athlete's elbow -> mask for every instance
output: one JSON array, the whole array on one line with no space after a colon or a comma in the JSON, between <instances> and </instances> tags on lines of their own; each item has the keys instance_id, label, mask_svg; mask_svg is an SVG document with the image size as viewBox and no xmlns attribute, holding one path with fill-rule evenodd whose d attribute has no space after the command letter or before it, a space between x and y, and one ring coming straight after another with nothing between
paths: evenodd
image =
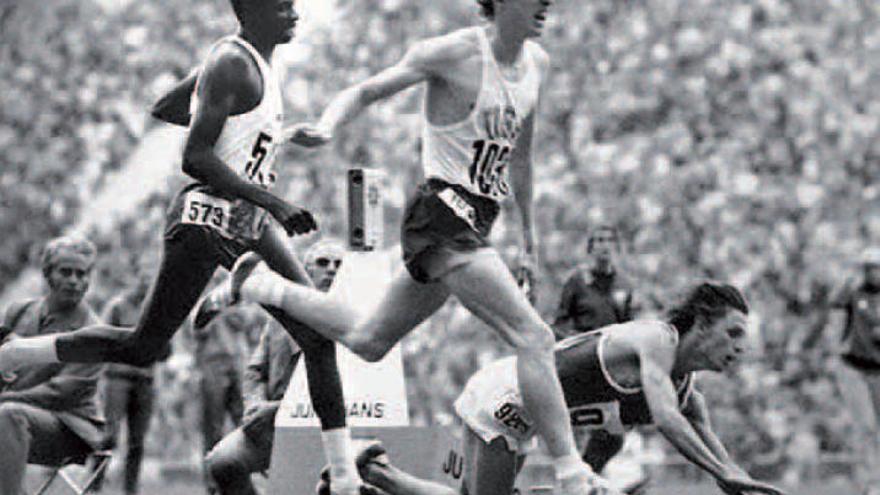
<instances>
[{"instance_id":1,"label":"athlete's elbow","mask_svg":"<svg viewBox=\"0 0 880 495\"><path fill-rule=\"evenodd\" d=\"M388 95L379 88L375 86L367 84L362 84L352 88L353 95L352 96L360 108L365 108L384 98Z\"/></svg>"},{"instance_id":2,"label":"athlete's elbow","mask_svg":"<svg viewBox=\"0 0 880 495\"><path fill-rule=\"evenodd\" d=\"M666 408L663 408L658 410L652 411L653 424L656 426L658 430L665 434L672 433L678 430L678 428L681 423L679 420L681 419L680 415Z\"/></svg>"},{"instance_id":3,"label":"athlete's elbow","mask_svg":"<svg viewBox=\"0 0 880 495\"><path fill-rule=\"evenodd\" d=\"M181 167L182 171L187 175L197 180L202 179L204 174L202 165L203 161L202 153L196 148L189 145L188 144L184 151Z\"/></svg>"}]
</instances>

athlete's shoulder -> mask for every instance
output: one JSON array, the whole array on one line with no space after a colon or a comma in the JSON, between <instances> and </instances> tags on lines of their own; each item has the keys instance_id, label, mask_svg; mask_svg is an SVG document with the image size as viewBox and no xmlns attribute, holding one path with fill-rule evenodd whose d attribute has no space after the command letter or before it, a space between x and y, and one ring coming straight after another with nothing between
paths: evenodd
<instances>
[{"instance_id":1,"label":"athlete's shoulder","mask_svg":"<svg viewBox=\"0 0 880 495\"><path fill-rule=\"evenodd\" d=\"M253 56L244 46L230 38L219 41L214 47L205 61L201 77L210 78L219 83L223 83L233 86L240 84L258 81L260 77L259 67Z\"/></svg>"},{"instance_id":2,"label":"athlete's shoulder","mask_svg":"<svg viewBox=\"0 0 880 495\"><path fill-rule=\"evenodd\" d=\"M541 71L541 73L546 75L550 66L550 57L546 50L536 40L526 40L524 47L531 56L533 57Z\"/></svg>"},{"instance_id":3,"label":"athlete's shoulder","mask_svg":"<svg viewBox=\"0 0 880 495\"><path fill-rule=\"evenodd\" d=\"M458 62L479 53L480 47L478 28L464 28L445 34L416 41L410 47L407 54L408 60L430 65L442 63Z\"/></svg>"},{"instance_id":4,"label":"athlete's shoulder","mask_svg":"<svg viewBox=\"0 0 880 495\"><path fill-rule=\"evenodd\" d=\"M619 329L614 336L627 342L641 353L648 352L663 352L675 349L679 342L679 333L673 326L660 320L644 319L629 322L618 325Z\"/></svg>"}]
</instances>

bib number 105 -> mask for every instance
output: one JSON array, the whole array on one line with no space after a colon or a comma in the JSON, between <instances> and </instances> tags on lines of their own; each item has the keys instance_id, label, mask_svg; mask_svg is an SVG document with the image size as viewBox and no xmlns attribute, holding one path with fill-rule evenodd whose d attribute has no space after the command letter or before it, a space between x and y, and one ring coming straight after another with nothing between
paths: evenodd
<instances>
[{"instance_id":1,"label":"bib number 105","mask_svg":"<svg viewBox=\"0 0 880 495\"><path fill-rule=\"evenodd\" d=\"M510 150L509 146L486 140L477 140L472 144L473 158L469 170L469 175L471 183L477 186L480 192L484 194L495 194L508 195L509 188L503 176Z\"/></svg>"}]
</instances>

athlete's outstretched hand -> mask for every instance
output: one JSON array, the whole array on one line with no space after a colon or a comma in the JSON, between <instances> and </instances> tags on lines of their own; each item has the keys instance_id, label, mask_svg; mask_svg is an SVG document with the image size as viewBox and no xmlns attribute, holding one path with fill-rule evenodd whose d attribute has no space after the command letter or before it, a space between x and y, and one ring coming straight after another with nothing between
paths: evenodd
<instances>
[{"instance_id":1,"label":"athlete's outstretched hand","mask_svg":"<svg viewBox=\"0 0 880 495\"><path fill-rule=\"evenodd\" d=\"M282 226L289 236L296 234L305 234L318 229L317 223L311 213L307 210L294 206L283 201L279 201L277 205L270 209L269 211Z\"/></svg>"},{"instance_id":2,"label":"athlete's outstretched hand","mask_svg":"<svg viewBox=\"0 0 880 495\"><path fill-rule=\"evenodd\" d=\"M729 495L763 494L772 495L786 495L782 490L769 484L758 481L751 478L746 473L738 473L727 477L718 479L717 482L722 491Z\"/></svg>"},{"instance_id":3,"label":"athlete's outstretched hand","mask_svg":"<svg viewBox=\"0 0 880 495\"><path fill-rule=\"evenodd\" d=\"M286 139L295 144L306 147L316 147L324 145L332 139L332 134L329 129L325 129L315 124L307 123L298 123L284 130Z\"/></svg>"}]
</instances>

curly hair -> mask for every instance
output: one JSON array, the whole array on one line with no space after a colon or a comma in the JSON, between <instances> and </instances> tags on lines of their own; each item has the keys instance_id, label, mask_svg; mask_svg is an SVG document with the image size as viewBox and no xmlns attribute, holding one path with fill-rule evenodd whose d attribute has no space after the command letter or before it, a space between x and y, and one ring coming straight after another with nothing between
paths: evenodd
<instances>
[{"instance_id":1,"label":"curly hair","mask_svg":"<svg viewBox=\"0 0 880 495\"><path fill-rule=\"evenodd\" d=\"M477 4L479 5L480 9L480 14L487 19L493 19L494 15L494 0L477 0Z\"/></svg>"},{"instance_id":2,"label":"curly hair","mask_svg":"<svg viewBox=\"0 0 880 495\"><path fill-rule=\"evenodd\" d=\"M671 309L668 313L668 321L676 327L682 337L691 330L698 316L702 316L711 324L724 316L728 310L734 309L748 315L749 310L746 300L740 291L732 285L718 282L706 281L695 286L686 295L683 302Z\"/></svg>"}]
</instances>

